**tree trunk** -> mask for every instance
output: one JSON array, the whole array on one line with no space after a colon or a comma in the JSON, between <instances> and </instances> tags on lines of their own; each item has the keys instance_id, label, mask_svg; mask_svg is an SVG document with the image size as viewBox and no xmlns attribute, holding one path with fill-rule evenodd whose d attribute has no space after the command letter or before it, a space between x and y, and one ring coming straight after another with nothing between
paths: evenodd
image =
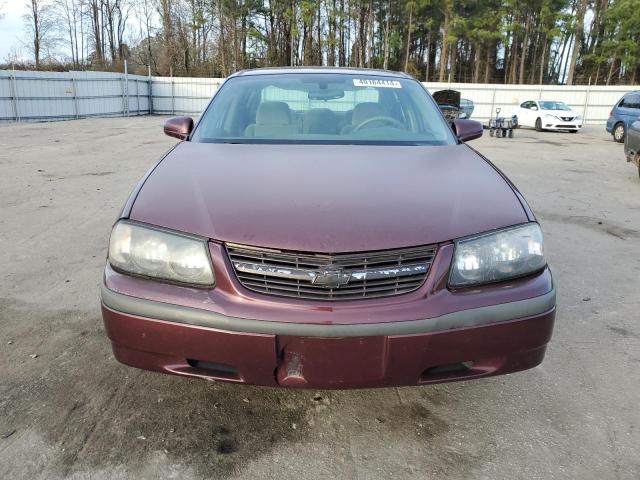
<instances>
[{"instance_id":1,"label":"tree trunk","mask_svg":"<svg viewBox=\"0 0 640 480\"><path fill-rule=\"evenodd\" d=\"M584 31L584 18L588 2L587 0L577 0L576 21L575 29L574 33L575 37L574 45L570 61L569 70L567 77L567 85L573 85L576 68L577 59L582 47Z\"/></svg>"},{"instance_id":2,"label":"tree trunk","mask_svg":"<svg viewBox=\"0 0 640 480\"><path fill-rule=\"evenodd\" d=\"M444 82L446 74L447 69L448 49L448 40L449 30L450 14L448 2L446 2L445 7L444 16L444 20L442 38L442 46L441 50L440 61L439 82Z\"/></svg>"},{"instance_id":3,"label":"tree trunk","mask_svg":"<svg viewBox=\"0 0 640 480\"><path fill-rule=\"evenodd\" d=\"M520 62L519 75L519 84L524 84L525 68L526 54L528 50L529 37L531 20L531 15L527 14L527 17L525 25L525 32L522 46Z\"/></svg>"},{"instance_id":4,"label":"tree trunk","mask_svg":"<svg viewBox=\"0 0 640 480\"><path fill-rule=\"evenodd\" d=\"M405 55L404 68L404 72L408 72L408 66L410 49L411 35L412 25L413 3L411 3L409 10L409 17L407 33L406 50Z\"/></svg>"},{"instance_id":5,"label":"tree trunk","mask_svg":"<svg viewBox=\"0 0 640 480\"><path fill-rule=\"evenodd\" d=\"M387 5L385 19L384 43L383 64L383 69L388 70L389 51L389 47L390 35L389 27L391 11L391 0L388 0Z\"/></svg>"}]
</instances>

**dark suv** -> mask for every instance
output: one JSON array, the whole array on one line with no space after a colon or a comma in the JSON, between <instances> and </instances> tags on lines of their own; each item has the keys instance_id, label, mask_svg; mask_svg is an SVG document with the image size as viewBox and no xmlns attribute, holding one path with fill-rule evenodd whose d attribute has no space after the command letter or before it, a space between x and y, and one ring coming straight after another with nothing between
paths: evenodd
<instances>
[{"instance_id":1,"label":"dark suv","mask_svg":"<svg viewBox=\"0 0 640 480\"><path fill-rule=\"evenodd\" d=\"M615 141L619 143L624 143L627 130L631 124L637 120L640 115L640 91L635 91L625 94L614 106L607 121L606 128L607 132L611 133Z\"/></svg>"}]
</instances>

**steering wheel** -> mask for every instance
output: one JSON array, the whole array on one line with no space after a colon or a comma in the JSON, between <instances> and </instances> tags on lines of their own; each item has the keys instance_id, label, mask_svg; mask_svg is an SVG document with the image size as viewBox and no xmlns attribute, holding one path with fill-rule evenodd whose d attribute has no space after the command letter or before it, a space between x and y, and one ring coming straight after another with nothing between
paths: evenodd
<instances>
[{"instance_id":1,"label":"steering wheel","mask_svg":"<svg viewBox=\"0 0 640 480\"><path fill-rule=\"evenodd\" d=\"M356 132L363 128L369 124L377 121L381 121L396 127L403 130L405 129L405 126L400 122L394 118L387 116L376 116L365 120L353 128L353 132Z\"/></svg>"}]
</instances>

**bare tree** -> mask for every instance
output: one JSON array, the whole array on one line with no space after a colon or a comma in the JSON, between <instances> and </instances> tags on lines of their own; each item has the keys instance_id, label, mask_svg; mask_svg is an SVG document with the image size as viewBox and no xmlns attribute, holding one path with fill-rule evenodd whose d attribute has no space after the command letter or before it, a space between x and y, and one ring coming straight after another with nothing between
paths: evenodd
<instances>
[{"instance_id":1,"label":"bare tree","mask_svg":"<svg viewBox=\"0 0 640 480\"><path fill-rule=\"evenodd\" d=\"M154 10L152 4L152 0L141 0L137 2L136 9L136 15L139 21L140 25L139 27L141 43L143 43L146 54L143 58L142 64L148 67L149 71L153 70L155 74L157 69L156 64L156 60L153 55L152 48L152 25L155 21Z\"/></svg>"},{"instance_id":2,"label":"bare tree","mask_svg":"<svg viewBox=\"0 0 640 480\"><path fill-rule=\"evenodd\" d=\"M29 44L34 54L35 66L36 70L39 70L41 65L41 55L43 50L51 45L52 40L51 35L54 25L54 17L52 5L48 0L30 0L24 5L28 12L24 17L27 32L30 37Z\"/></svg>"},{"instance_id":3,"label":"bare tree","mask_svg":"<svg viewBox=\"0 0 640 480\"><path fill-rule=\"evenodd\" d=\"M81 20L82 13L81 9L82 5L82 0L54 0L53 7L60 28L68 38L68 45L74 67L78 68L80 64L80 49L78 43L78 34L79 24Z\"/></svg>"}]
</instances>

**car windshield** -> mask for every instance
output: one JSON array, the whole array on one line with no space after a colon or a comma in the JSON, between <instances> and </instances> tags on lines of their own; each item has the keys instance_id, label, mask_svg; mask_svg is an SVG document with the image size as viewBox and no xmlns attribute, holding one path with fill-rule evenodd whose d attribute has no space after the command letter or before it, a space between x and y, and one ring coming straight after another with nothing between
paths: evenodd
<instances>
[{"instance_id":1,"label":"car windshield","mask_svg":"<svg viewBox=\"0 0 640 480\"><path fill-rule=\"evenodd\" d=\"M190 140L197 142L237 143L354 144L383 145L453 145L456 140L435 103L419 82L411 79L365 74L327 73L287 73L250 75L234 77L225 82L204 113Z\"/></svg>"},{"instance_id":2,"label":"car windshield","mask_svg":"<svg viewBox=\"0 0 640 480\"><path fill-rule=\"evenodd\" d=\"M570 107L563 102L549 101L539 101L539 104L542 110L556 110L567 111L571 110Z\"/></svg>"}]
</instances>

